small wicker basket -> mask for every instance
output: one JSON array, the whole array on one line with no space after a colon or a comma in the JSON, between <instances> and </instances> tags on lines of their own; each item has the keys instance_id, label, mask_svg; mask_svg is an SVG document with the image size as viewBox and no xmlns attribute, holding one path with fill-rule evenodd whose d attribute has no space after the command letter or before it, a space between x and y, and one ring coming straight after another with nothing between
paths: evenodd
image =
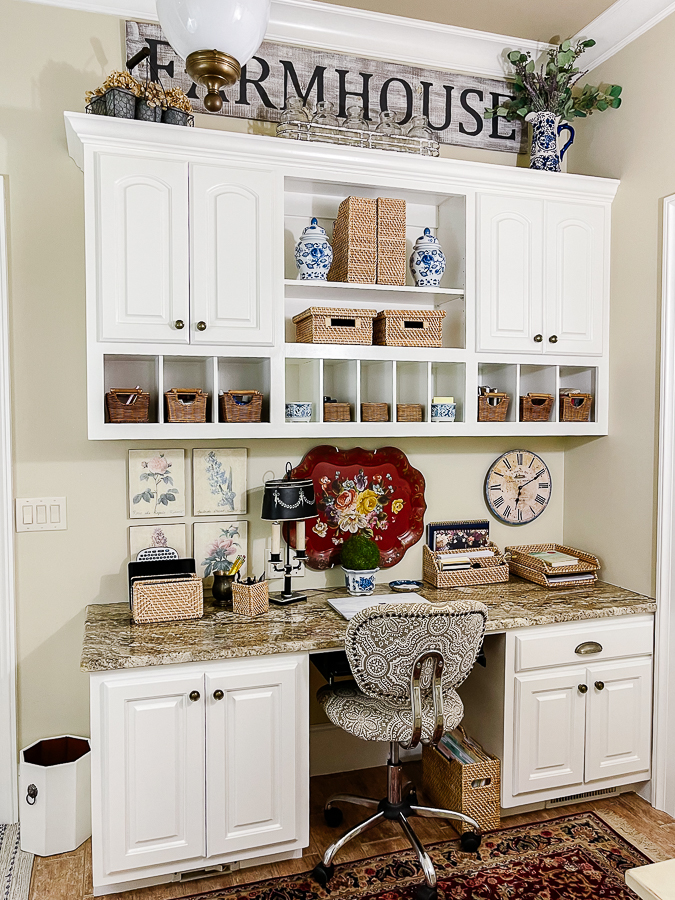
<instances>
[{"instance_id":1,"label":"small wicker basket","mask_svg":"<svg viewBox=\"0 0 675 900\"><path fill-rule=\"evenodd\" d=\"M495 555L491 557L478 557L473 560L477 565L469 569L463 569L452 571L443 570L440 557L454 554L459 556L466 555L467 550L439 551L433 551L425 544L423 548L423 579L437 588L454 588L482 584L488 584L508 582L509 576L509 567L502 553L496 545L490 542L484 549L491 549Z\"/></svg>"},{"instance_id":2,"label":"small wicker basket","mask_svg":"<svg viewBox=\"0 0 675 900\"><path fill-rule=\"evenodd\" d=\"M377 208L375 199L354 197L345 198L340 205L332 236L333 261L328 276L328 281L355 283L376 283L377 242Z\"/></svg>"},{"instance_id":3,"label":"small wicker basket","mask_svg":"<svg viewBox=\"0 0 675 900\"><path fill-rule=\"evenodd\" d=\"M347 422L351 421L351 404L342 402L325 402L323 405L323 422Z\"/></svg>"},{"instance_id":4,"label":"small wicker basket","mask_svg":"<svg viewBox=\"0 0 675 900\"><path fill-rule=\"evenodd\" d=\"M296 342L319 344L348 344L371 345L373 341L373 323L376 313L371 310L343 308L312 307L293 317L293 322L296 326Z\"/></svg>"},{"instance_id":5,"label":"small wicker basket","mask_svg":"<svg viewBox=\"0 0 675 900\"><path fill-rule=\"evenodd\" d=\"M561 422L589 422L593 399L593 395L587 393L565 394L560 393L559 402L559 418Z\"/></svg>"},{"instance_id":6,"label":"small wicker basket","mask_svg":"<svg viewBox=\"0 0 675 900\"><path fill-rule=\"evenodd\" d=\"M256 390L245 391L241 390L230 390L222 393L219 398L220 406L220 418L222 422L232 423L251 422L261 422L263 395Z\"/></svg>"},{"instance_id":7,"label":"small wicker basket","mask_svg":"<svg viewBox=\"0 0 675 900\"><path fill-rule=\"evenodd\" d=\"M520 396L520 421L539 422L548 422L554 403L554 396L550 394L534 393L528 393L527 396Z\"/></svg>"},{"instance_id":8,"label":"small wicker basket","mask_svg":"<svg viewBox=\"0 0 675 900\"><path fill-rule=\"evenodd\" d=\"M380 346L441 348L442 344L442 322L445 315L445 310L384 310L378 313L373 323L373 343Z\"/></svg>"},{"instance_id":9,"label":"small wicker basket","mask_svg":"<svg viewBox=\"0 0 675 900\"><path fill-rule=\"evenodd\" d=\"M149 393L136 389L110 389L106 394L106 406L108 414L108 418L111 423L149 423L149 403L150 397Z\"/></svg>"},{"instance_id":10,"label":"small wicker basket","mask_svg":"<svg viewBox=\"0 0 675 900\"><path fill-rule=\"evenodd\" d=\"M248 585L238 582L232 582L232 607L235 614L251 617L255 617L266 613L269 609L269 590L267 581Z\"/></svg>"},{"instance_id":11,"label":"small wicker basket","mask_svg":"<svg viewBox=\"0 0 675 900\"><path fill-rule=\"evenodd\" d=\"M502 422L506 421L510 399L506 393L494 392L487 395L479 395L478 400L478 422Z\"/></svg>"},{"instance_id":12,"label":"small wicker basket","mask_svg":"<svg viewBox=\"0 0 675 900\"><path fill-rule=\"evenodd\" d=\"M397 422L423 422L423 408L421 404L397 404Z\"/></svg>"},{"instance_id":13,"label":"small wicker basket","mask_svg":"<svg viewBox=\"0 0 675 900\"><path fill-rule=\"evenodd\" d=\"M174 388L165 393L167 423L202 423L206 422L207 403L209 394L200 389L188 390Z\"/></svg>"},{"instance_id":14,"label":"small wicker basket","mask_svg":"<svg viewBox=\"0 0 675 900\"><path fill-rule=\"evenodd\" d=\"M202 618L203 614L203 583L199 576L194 574L188 577L178 578L136 580L132 587L132 616L135 623L142 623L160 622Z\"/></svg>"},{"instance_id":15,"label":"small wicker basket","mask_svg":"<svg viewBox=\"0 0 675 900\"><path fill-rule=\"evenodd\" d=\"M361 420L364 422L389 422L389 406L387 403L365 402L361 404Z\"/></svg>"}]
</instances>

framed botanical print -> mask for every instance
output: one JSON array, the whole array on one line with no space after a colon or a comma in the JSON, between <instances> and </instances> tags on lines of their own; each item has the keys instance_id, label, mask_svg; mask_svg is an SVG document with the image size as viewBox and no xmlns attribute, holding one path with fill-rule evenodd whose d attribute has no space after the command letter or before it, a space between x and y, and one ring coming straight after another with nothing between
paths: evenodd
<instances>
[{"instance_id":1,"label":"framed botanical print","mask_svg":"<svg viewBox=\"0 0 675 900\"><path fill-rule=\"evenodd\" d=\"M129 518L150 518L181 517L186 515L185 493L184 450L129 450L128 467Z\"/></svg>"},{"instance_id":2,"label":"framed botanical print","mask_svg":"<svg viewBox=\"0 0 675 900\"><path fill-rule=\"evenodd\" d=\"M195 559L196 571L203 578L210 576L217 570L228 570L239 554L248 558L248 522L244 520L225 520L221 521L198 522L193 524L193 554ZM243 578L247 572L247 558L240 571Z\"/></svg>"},{"instance_id":3,"label":"framed botanical print","mask_svg":"<svg viewBox=\"0 0 675 900\"><path fill-rule=\"evenodd\" d=\"M159 548L163 547L175 549L181 559L187 557L186 525L183 523L179 524L141 525L129 527L129 540L130 560L135 561L139 551L149 548Z\"/></svg>"},{"instance_id":4,"label":"framed botanical print","mask_svg":"<svg viewBox=\"0 0 675 900\"><path fill-rule=\"evenodd\" d=\"M193 511L195 516L245 514L247 510L247 449L213 448L215 449L194 449L192 458L193 496Z\"/></svg>"}]
</instances>

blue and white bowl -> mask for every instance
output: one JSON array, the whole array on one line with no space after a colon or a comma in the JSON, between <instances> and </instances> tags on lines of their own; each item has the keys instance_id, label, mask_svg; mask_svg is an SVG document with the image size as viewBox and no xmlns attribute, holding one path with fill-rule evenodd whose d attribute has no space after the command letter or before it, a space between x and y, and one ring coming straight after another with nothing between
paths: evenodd
<instances>
[{"instance_id":1,"label":"blue and white bowl","mask_svg":"<svg viewBox=\"0 0 675 900\"><path fill-rule=\"evenodd\" d=\"M324 229L319 225L317 218L312 218L311 225L304 229L295 249L295 258L300 280L326 280L332 263L333 251Z\"/></svg>"},{"instance_id":2,"label":"blue and white bowl","mask_svg":"<svg viewBox=\"0 0 675 900\"><path fill-rule=\"evenodd\" d=\"M311 421L313 402L291 402L285 404L285 417L287 423L307 422Z\"/></svg>"},{"instance_id":3,"label":"blue and white bowl","mask_svg":"<svg viewBox=\"0 0 675 900\"><path fill-rule=\"evenodd\" d=\"M345 585L350 595L368 595L374 593L376 575L380 568L369 570L352 570L342 567L345 575Z\"/></svg>"},{"instance_id":4,"label":"blue and white bowl","mask_svg":"<svg viewBox=\"0 0 675 900\"><path fill-rule=\"evenodd\" d=\"M454 423L456 416L456 403L431 403L431 421L439 423Z\"/></svg>"}]
</instances>

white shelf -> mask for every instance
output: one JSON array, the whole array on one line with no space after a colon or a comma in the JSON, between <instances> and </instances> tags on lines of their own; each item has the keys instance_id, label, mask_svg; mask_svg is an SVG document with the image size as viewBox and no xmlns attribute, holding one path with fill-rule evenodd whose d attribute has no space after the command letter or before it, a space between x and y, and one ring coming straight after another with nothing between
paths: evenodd
<instances>
[{"instance_id":1,"label":"white shelf","mask_svg":"<svg viewBox=\"0 0 675 900\"><path fill-rule=\"evenodd\" d=\"M449 362L465 362L469 354L464 348L442 348L396 347L373 345L335 344L316 344L293 342L287 342L284 346L284 354L286 358L305 359L346 359L420 361Z\"/></svg>"},{"instance_id":2,"label":"white shelf","mask_svg":"<svg viewBox=\"0 0 675 900\"><path fill-rule=\"evenodd\" d=\"M313 293L317 290L325 290L351 293L353 291L366 296L372 292L376 295L392 293L397 294L420 295L446 295L454 297L463 297L465 292L463 288L419 287L412 285L397 286L393 285L349 283L324 281L320 280L307 280L285 279L284 283L286 290L286 294L292 293L298 296L305 296ZM289 292L289 288L296 289Z\"/></svg>"}]
</instances>

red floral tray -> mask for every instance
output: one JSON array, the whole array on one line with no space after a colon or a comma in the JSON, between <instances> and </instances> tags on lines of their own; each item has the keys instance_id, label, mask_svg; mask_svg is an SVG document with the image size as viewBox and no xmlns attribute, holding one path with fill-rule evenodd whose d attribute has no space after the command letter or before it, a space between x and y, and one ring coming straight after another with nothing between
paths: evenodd
<instances>
[{"instance_id":1,"label":"red floral tray","mask_svg":"<svg viewBox=\"0 0 675 900\"><path fill-rule=\"evenodd\" d=\"M424 526L423 522L426 505L424 497L425 483L423 475L411 465L405 454L396 448L386 447L372 452L357 448L345 451L325 445L311 449L299 465L290 474L291 478L313 478L319 517L307 523L306 549L308 557L307 564L311 569L324 570L339 562L342 542L361 530L371 533L380 550L382 567L391 567L402 559L406 551L422 537ZM291 545L295 547L295 526L287 529Z\"/></svg>"}]
</instances>

